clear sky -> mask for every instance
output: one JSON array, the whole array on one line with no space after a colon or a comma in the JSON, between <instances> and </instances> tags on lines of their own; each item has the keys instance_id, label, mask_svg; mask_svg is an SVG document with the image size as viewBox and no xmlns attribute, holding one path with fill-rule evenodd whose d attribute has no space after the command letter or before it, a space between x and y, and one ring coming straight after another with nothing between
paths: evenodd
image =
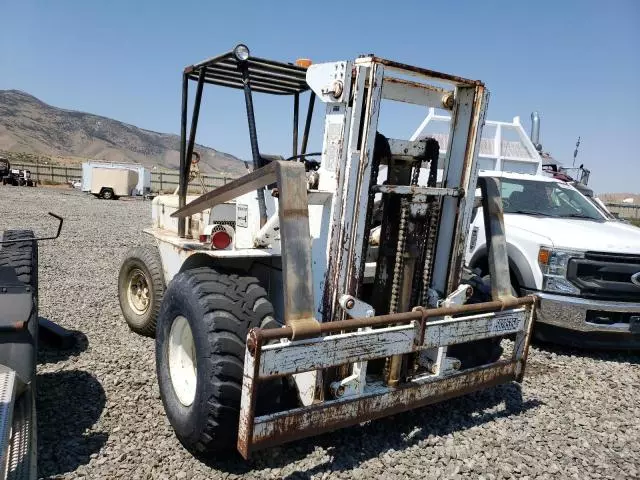
<instances>
[{"instance_id":1,"label":"clear sky","mask_svg":"<svg viewBox=\"0 0 640 480\"><path fill-rule=\"evenodd\" d=\"M412 64L485 81L491 92L488 119L509 121L516 115L521 116L528 132L530 111L540 111L543 149L570 166L576 138L583 137L577 161L592 169L591 186L598 192L640 192L640 87L640 0L582 1L366 1L324 2L112 0L99 2L83 0L0 0L0 89L21 89L52 105L104 115L151 130L179 133L181 71L184 66L233 48L236 43L245 42L255 55L289 61L306 56L315 62L351 59L365 52ZM241 93L211 88L203 112L197 141L246 158L251 157ZM262 151L272 153L290 151L290 103L280 99L277 107L268 100L258 99L256 109ZM421 110L394 119L393 134L410 136L424 114Z\"/></svg>"}]
</instances>

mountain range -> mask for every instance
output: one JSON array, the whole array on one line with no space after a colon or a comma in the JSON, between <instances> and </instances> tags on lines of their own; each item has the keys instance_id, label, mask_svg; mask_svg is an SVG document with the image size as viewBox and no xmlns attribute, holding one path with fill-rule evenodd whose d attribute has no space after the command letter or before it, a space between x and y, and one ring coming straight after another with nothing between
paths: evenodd
<instances>
[{"instance_id":1,"label":"mountain range","mask_svg":"<svg viewBox=\"0 0 640 480\"><path fill-rule=\"evenodd\" d=\"M179 164L179 135L162 133L143 129L114 119L88 113L58 108L47 104L27 93L17 90L0 90L0 150L46 156L60 159L73 158L77 160L88 159L115 162L139 163L150 168L178 169ZM201 170L205 173L235 177L246 173L244 163L235 156L199 145L195 148L201 155Z\"/></svg>"}]
</instances>

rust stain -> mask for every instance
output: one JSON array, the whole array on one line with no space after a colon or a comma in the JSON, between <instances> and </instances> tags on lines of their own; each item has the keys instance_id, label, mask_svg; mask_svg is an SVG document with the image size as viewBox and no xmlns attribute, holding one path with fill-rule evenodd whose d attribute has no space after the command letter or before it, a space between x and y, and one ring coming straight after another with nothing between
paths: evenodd
<instances>
[{"instance_id":1,"label":"rust stain","mask_svg":"<svg viewBox=\"0 0 640 480\"><path fill-rule=\"evenodd\" d=\"M413 66L399 62L397 62L374 56L371 56L371 61L380 64L393 68L410 71L428 77L453 82L458 84L472 86L472 85L481 86L485 85L481 81L468 79L423 68Z\"/></svg>"},{"instance_id":2,"label":"rust stain","mask_svg":"<svg viewBox=\"0 0 640 480\"><path fill-rule=\"evenodd\" d=\"M444 316L498 311L523 306L532 305L538 300L534 294L523 297L472 304L467 304L458 306L427 309L423 311L415 311L383 315L372 317L359 317L346 320L331 321L320 324L319 337L323 334L357 330L359 328L388 326L395 324L403 324L424 318L440 317ZM284 338L291 339L293 332L290 327L284 327L277 329L261 330L261 338L266 341Z\"/></svg>"},{"instance_id":3,"label":"rust stain","mask_svg":"<svg viewBox=\"0 0 640 480\"><path fill-rule=\"evenodd\" d=\"M439 402L508 381L513 380L515 362L508 361L499 363L491 367L485 367L425 384L404 385L381 394L347 400L328 405L319 404L298 412L272 420L260 437L253 439L252 451L331 431Z\"/></svg>"}]
</instances>

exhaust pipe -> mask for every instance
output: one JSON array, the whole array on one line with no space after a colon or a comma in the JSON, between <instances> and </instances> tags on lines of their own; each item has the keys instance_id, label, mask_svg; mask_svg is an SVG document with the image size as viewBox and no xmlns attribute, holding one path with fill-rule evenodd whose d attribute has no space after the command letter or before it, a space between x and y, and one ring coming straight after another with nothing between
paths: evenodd
<instances>
[{"instance_id":1,"label":"exhaust pipe","mask_svg":"<svg viewBox=\"0 0 640 480\"><path fill-rule=\"evenodd\" d=\"M542 146L539 141L540 127L540 120L538 112L534 111L531 115L531 132L530 137L533 144L537 151L540 152L542 151Z\"/></svg>"}]
</instances>

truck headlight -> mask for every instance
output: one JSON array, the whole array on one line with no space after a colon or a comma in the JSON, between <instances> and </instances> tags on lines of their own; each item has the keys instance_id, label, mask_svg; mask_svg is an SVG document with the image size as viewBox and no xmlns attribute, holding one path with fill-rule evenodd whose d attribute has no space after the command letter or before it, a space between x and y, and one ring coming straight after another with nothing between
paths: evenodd
<instances>
[{"instance_id":1,"label":"truck headlight","mask_svg":"<svg viewBox=\"0 0 640 480\"><path fill-rule=\"evenodd\" d=\"M571 258L579 258L584 257L584 253L579 251L555 249L547 247L541 247L539 251L538 258L539 265L543 275L543 290L547 291L571 294L579 294L581 291L566 278L568 263Z\"/></svg>"}]
</instances>

